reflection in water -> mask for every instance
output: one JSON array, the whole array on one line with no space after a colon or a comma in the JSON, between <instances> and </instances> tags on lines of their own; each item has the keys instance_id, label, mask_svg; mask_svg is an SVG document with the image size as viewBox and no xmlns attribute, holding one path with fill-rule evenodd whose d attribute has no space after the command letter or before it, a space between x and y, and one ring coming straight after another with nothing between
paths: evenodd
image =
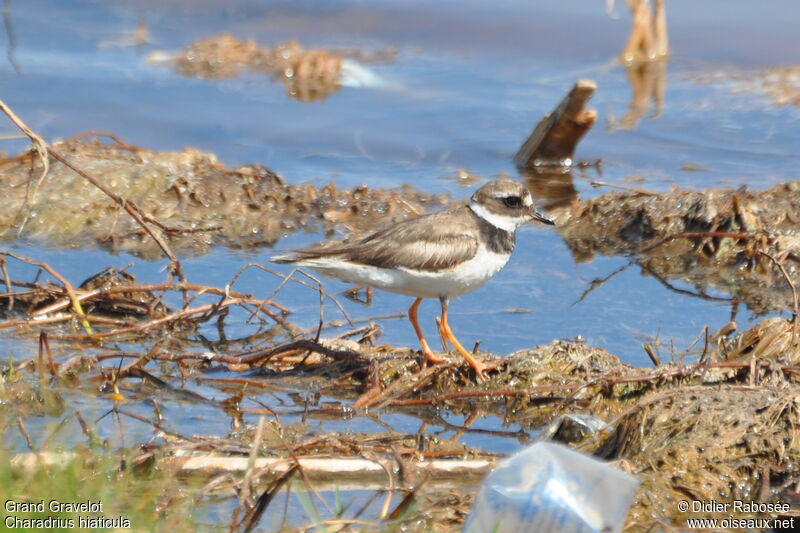
<instances>
[{"instance_id":1,"label":"reflection in water","mask_svg":"<svg viewBox=\"0 0 800 533\"><path fill-rule=\"evenodd\" d=\"M667 59L663 58L658 60L636 63L626 66L628 78L630 82L632 94L628 112L618 119L610 117L607 129L611 131L620 130L634 130L638 123L646 114L652 104L653 110L650 116L655 119L663 111L666 86Z\"/></svg>"},{"instance_id":2,"label":"reflection in water","mask_svg":"<svg viewBox=\"0 0 800 533\"><path fill-rule=\"evenodd\" d=\"M522 174L528 187L536 199L541 201L540 206L548 212L554 209L567 206L578 197L574 184L571 168L562 166L554 166L552 167L542 167L525 170Z\"/></svg>"},{"instance_id":3,"label":"reflection in water","mask_svg":"<svg viewBox=\"0 0 800 533\"><path fill-rule=\"evenodd\" d=\"M97 44L99 49L110 48L126 48L130 47L137 48L141 48L147 45L152 44L150 40L148 27L144 18L140 15L138 23L135 29L122 32L117 38L111 40L101 41Z\"/></svg>"},{"instance_id":4,"label":"reflection in water","mask_svg":"<svg viewBox=\"0 0 800 533\"><path fill-rule=\"evenodd\" d=\"M3 21L8 41L7 52L6 54L9 62L12 66L17 75L21 73L21 69L15 59L14 54L16 47L16 39L11 20L11 0L4 0L2 9Z\"/></svg>"},{"instance_id":5,"label":"reflection in water","mask_svg":"<svg viewBox=\"0 0 800 533\"><path fill-rule=\"evenodd\" d=\"M753 314L762 315L793 308L794 282L799 272L794 257L798 257L797 218L797 197L800 186L791 182L761 191L713 189L701 191L675 189L665 193L634 191L609 193L573 204L566 216L557 217L559 233L578 261L588 261L597 255L629 255L636 258L644 273L655 278L671 291L716 302L744 302ZM672 286L669 280L680 280L696 288L692 290Z\"/></svg>"}]
</instances>

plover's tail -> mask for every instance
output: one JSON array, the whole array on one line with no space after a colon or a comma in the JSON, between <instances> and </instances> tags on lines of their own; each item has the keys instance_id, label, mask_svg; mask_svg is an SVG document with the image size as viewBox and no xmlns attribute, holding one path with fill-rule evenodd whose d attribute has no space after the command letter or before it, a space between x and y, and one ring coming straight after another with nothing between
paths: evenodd
<instances>
[{"instance_id":1,"label":"plover's tail","mask_svg":"<svg viewBox=\"0 0 800 533\"><path fill-rule=\"evenodd\" d=\"M290 250L284 251L273 255L270 259L272 262L282 264L292 264L309 265L316 264L321 260L325 263L324 259L340 257L342 253L341 249L337 247L323 247L321 248Z\"/></svg>"},{"instance_id":2,"label":"plover's tail","mask_svg":"<svg viewBox=\"0 0 800 533\"><path fill-rule=\"evenodd\" d=\"M290 264L302 260L295 251L287 251L285 252L281 252L270 257L270 261L274 263L283 264Z\"/></svg>"}]
</instances>

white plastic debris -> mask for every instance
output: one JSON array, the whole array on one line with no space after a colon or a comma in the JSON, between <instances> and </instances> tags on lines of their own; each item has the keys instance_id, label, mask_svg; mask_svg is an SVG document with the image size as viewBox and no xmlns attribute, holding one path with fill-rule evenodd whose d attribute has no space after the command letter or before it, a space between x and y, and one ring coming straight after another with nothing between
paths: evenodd
<instances>
[{"instance_id":1,"label":"white plastic debris","mask_svg":"<svg viewBox=\"0 0 800 533\"><path fill-rule=\"evenodd\" d=\"M521 533L526 532L549 533L615 533L621 531L631 502L639 483L635 477L595 459L577 452L565 446L550 442L538 442L504 461L489 474L482 485L464 529L464 533Z\"/></svg>"},{"instance_id":2,"label":"white plastic debris","mask_svg":"<svg viewBox=\"0 0 800 533\"><path fill-rule=\"evenodd\" d=\"M387 82L371 69L351 59L343 59L340 72L340 85L348 87L377 88L382 88L386 86Z\"/></svg>"}]
</instances>

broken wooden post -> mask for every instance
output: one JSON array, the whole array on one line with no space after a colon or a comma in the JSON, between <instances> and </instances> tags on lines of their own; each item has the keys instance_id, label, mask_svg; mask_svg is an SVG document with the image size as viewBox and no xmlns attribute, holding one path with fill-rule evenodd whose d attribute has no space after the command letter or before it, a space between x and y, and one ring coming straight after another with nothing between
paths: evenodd
<instances>
[{"instance_id":1,"label":"broken wooden post","mask_svg":"<svg viewBox=\"0 0 800 533\"><path fill-rule=\"evenodd\" d=\"M597 117L597 111L583 108L596 90L596 84L589 80L579 80L554 111L543 118L520 148L513 159L520 170L529 170L543 166L571 166L574 152L578 142L594 123Z\"/></svg>"}]
</instances>

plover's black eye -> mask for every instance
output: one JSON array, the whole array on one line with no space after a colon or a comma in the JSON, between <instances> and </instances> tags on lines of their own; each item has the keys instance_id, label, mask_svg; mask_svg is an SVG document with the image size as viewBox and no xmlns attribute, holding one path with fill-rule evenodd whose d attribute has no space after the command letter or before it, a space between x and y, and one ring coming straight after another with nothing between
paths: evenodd
<instances>
[{"instance_id":1,"label":"plover's black eye","mask_svg":"<svg viewBox=\"0 0 800 533\"><path fill-rule=\"evenodd\" d=\"M510 196L503 198L504 205L510 208L518 208L522 207L522 199L518 196Z\"/></svg>"}]
</instances>

